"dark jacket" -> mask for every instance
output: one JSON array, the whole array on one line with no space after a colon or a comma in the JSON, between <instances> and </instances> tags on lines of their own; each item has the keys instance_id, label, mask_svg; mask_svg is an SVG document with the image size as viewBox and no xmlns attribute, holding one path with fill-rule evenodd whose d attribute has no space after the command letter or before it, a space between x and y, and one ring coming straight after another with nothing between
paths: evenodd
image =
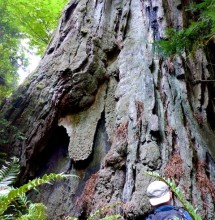
<instances>
[{"instance_id":1,"label":"dark jacket","mask_svg":"<svg viewBox=\"0 0 215 220\"><path fill-rule=\"evenodd\" d=\"M175 206L169 205L164 205L162 206L161 206L155 209L154 213L158 213L164 211L169 211L175 208L173 207ZM183 210L183 212L186 218L186 220L192 220L191 216L189 214L186 210ZM150 220L151 219L150 216L145 220Z\"/></svg>"}]
</instances>

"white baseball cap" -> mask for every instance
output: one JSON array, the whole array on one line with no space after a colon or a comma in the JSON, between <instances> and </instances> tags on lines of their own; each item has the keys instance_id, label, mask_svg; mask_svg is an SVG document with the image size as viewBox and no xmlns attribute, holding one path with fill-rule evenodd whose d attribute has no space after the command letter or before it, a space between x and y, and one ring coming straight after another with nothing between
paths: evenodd
<instances>
[{"instance_id":1,"label":"white baseball cap","mask_svg":"<svg viewBox=\"0 0 215 220\"><path fill-rule=\"evenodd\" d=\"M154 181L148 186L147 191L147 196L149 197L149 201L153 207L154 206L170 201L171 197L171 193L168 186L165 182L161 181Z\"/></svg>"}]
</instances>

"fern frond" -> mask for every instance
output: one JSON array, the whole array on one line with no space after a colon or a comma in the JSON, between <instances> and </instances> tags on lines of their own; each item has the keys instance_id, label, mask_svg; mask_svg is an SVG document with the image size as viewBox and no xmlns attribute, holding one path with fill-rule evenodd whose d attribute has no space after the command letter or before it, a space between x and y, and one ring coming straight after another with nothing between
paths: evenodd
<instances>
[{"instance_id":1,"label":"fern frond","mask_svg":"<svg viewBox=\"0 0 215 220\"><path fill-rule=\"evenodd\" d=\"M121 218L122 216L118 214L114 215L109 215L105 217L100 219L101 220L116 220Z\"/></svg>"},{"instance_id":2,"label":"fern frond","mask_svg":"<svg viewBox=\"0 0 215 220\"><path fill-rule=\"evenodd\" d=\"M18 200L16 201L20 204L18 205L25 208L28 208L29 207L31 203L28 199L25 193L24 193L20 195L19 195L16 200Z\"/></svg>"},{"instance_id":3,"label":"fern frond","mask_svg":"<svg viewBox=\"0 0 215 220\"><path fill-rule=\"evenodd\" d=\"M0 170L0 187L4 187L9 185L13 183L16 179L18 174L19 174L19 169L20 167L18 162L20 161L15 157L14 156L10 162L5 162L5 166L4 164Z\"/></svg>"},{"instance_id":4,"label":"fern frond","mask_svg":"<svg viewBox=\"0 0 215 220\"><path fill-rule=\"evenodd\" d=\"M59 174L55 174L53 173L48 175L46 174L41 178L37 178L28 182L28 183L18 188L12 189L10 190L8 194L1 197L0 204L0 215L4 213L4 212L8 207L10 203L16 199L16 198L24 193L28 192L28 191L37 187L45 183L49 183L55 180L66 178L74 175Z\"/></svg>"},{"instance_id":5,"label":"fern frond","mask_svg":"<svg viewBox=\"0 0 215 220\"><path fill-rule=\"evenodd\" d=\"M0 152L0 164L2 164L5 163L5 159L7 155L6 155L6 153ZM0 121L0 123L2 122ZM1 120L1 119L0 119Z\"/></svg>"},{"instance_id":6,"label":"fern frond","mask_svg":"<svg viewBox=\"0 0 215 220\"><path fill-rule=\"evenodd\" d=\"M92 213L90 217L87 218L87 220L92 220L97 218L95 217L97 217L101 214L109 209L111 209L115 206L117 205L121 205L121 202L118 202L113 204L107 205L97 210L93 213ZM123 216L119 215L120 214L111 214L113 215L108 215L105 217L101 219L104 220L111 220L118 219Z\"/></svg>"},{"instance_id":7,"label":"fern frond","mask_svg":"<svg viewBox=\"0 0 215 220\"><path fill-rule=\"evenodd\" d=\"M48 217L46 213L46 206L44 204L40 203L34 203L36 204L31 204L29 208L29 213L18 218L15 220L32 220L36 219L37 220L44 220Z\"/></svg>"},{"instance_id":8,"label":"fern frond","mask_svg":"<svg viewBox=\"0 0 215 220\"><path fill-rule=\"evenodd\" d=\"M2 220L13 220L14 218L15 217L11 214L4 214L6 215L1 215L0 218Z\"/></svg>"}]
</instances>

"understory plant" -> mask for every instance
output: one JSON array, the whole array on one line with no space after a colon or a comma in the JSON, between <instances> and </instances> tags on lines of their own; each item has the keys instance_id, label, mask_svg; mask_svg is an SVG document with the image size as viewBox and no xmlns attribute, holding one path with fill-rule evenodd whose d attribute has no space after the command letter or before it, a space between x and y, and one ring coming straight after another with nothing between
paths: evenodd
<instances>
[{"instance_id":1,"label":"understory plant","mask_svg":"<svg viewBox=\"0 0 215 220\"><path fill-rule=\"evenodd\" d=\"M14 136L14 138L16 138L20 140L24 140L25 138L21 132L7 120L5 119L4 115L0 113L0 145L5 146L3 145L8 145L9 143L10 136ZM0 105L1 103L1 98L0 100Z\"/></svg>"},{"instance_id":2,"label":"understory plant","mask_svg":"<svg viewBox=\"0 0 215 220\"><path fill-rule=\"evenodd\" d=\"M191 15L192 19L189 19L189 25L181 30L177 30L172 28L167 29L166 32L167 38L159 40L160 41L155 42L155 49L157 50L158 54L165 57L169 57L186 52L190 54L197 49L206 46L211 40L215 40L215 0L204 0L199 3L194 3L190 4L187 10Z\"/></svg>"},{"instance_id":3,"label":"understory plant","mask_svg":"<svg viewBox=\"0 0 215 220\"><path fill-rule=\"evenodd\" d=\"M12 187L11 185L16 179L19 173L19 166L18 159L14 157L10 162L5 162L0 171L0 219L3 220L17 219L18 220L43 220L47 218L46 212L46 206L41 203L33 203L28 200L25 193L45 183L51 183L55 180L66 178L72 175L66 175L62 173L60 174L56 174L52 173L47 175L47 174L40 178L36 178L21 186L17 188Z\"/></svg>"},{"instance_id":4,"label":"understory plant","mask_svg":"<svg viewBox=\"0 0 215 220\"><path fill-rule=\"evenodd\" d=\"M98 219L98 216L105 212L109 209L112 208L118 204L122 204L121 203L117 203L115 204L107 205L97 210L90 215L86 220L91 220ZM103 218L99 218L99 220L116 220L121 218L123 217L119 214L110 214L108 215L107 215ZM70 217L66 220L77 220L79 219L74 217Z\"/></svg>"},{"instance_id":5,"label":"understory plant","mask_svg":"<svg viewBox=\"0 0 215 220\"><path fill-rule=\"evenodd\" d=\"M106 206L105 206L100 209L99 209L92 214L91 216L86 219L89 220L93 220L99 215L106 211L108 210L106 209L114 208L112 207L116 205L117 204L112 205L114 204ZM122 216L119 214L111 214L113 215L108 215L103 218L99 219L102 220L116 220L121 218Z\"/></svg>"},{"instance_id":6,"label":"understory plant","mask_svg":"<svg viewBox=\"0 0 215 220\"><path fill-rule=\"evenodd\" d=\"M177 198L181 203L183 207L191 216L193 220L202 220L201 216L198 214L197 213L195 209L191 203L186 200L184 195L182 191L180 190L179 186L177 186L174 180L175 179L167 179L163 177L159 174L155 172L146 172L146 174L166 183L170 188L171 190Z\"/></svg>"}]
</instances>

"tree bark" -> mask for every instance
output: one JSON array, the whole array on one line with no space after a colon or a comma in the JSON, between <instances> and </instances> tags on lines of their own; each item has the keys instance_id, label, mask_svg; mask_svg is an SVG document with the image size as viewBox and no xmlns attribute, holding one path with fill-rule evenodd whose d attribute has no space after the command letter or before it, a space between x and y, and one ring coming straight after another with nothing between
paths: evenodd
<instances>
[{"instance_id":1,"label":"tree bark","mask_svg":"<svg viewBox=\"0 0 215 220\"><path fill-rule=\"evenodd\" d=\"M47 172L63 172L75 174L81 178L77 179L70 178L64 182L60 182L56 185L42 187L39 195L31 194L35 200L44 202L48 207L49 219L62 219L66 216L77 216L84 219L97 209L112 204L111 212L121 213L125 218L132 219L144 218L151 209L146 196L146 189L152 178L143 174L147 171L156 171L165 176L174 178L184 192L187 198L197 209L204 219L215 220L215 185L215 134L214 81L214 69L211 63L215 63L215 58L212 52L206 53L199 48L192 57L184 55L166 59L160 57L154 50L153 42L165 37L165 31L167 27L181 28L187 22L186 1L172 0L72 0L65 9L56 31L37 69L2 108L6 116L25 136L25 140L14 139L9 151L18 156L22 163L21 182Z\"/></svg>"}]
</instances>

